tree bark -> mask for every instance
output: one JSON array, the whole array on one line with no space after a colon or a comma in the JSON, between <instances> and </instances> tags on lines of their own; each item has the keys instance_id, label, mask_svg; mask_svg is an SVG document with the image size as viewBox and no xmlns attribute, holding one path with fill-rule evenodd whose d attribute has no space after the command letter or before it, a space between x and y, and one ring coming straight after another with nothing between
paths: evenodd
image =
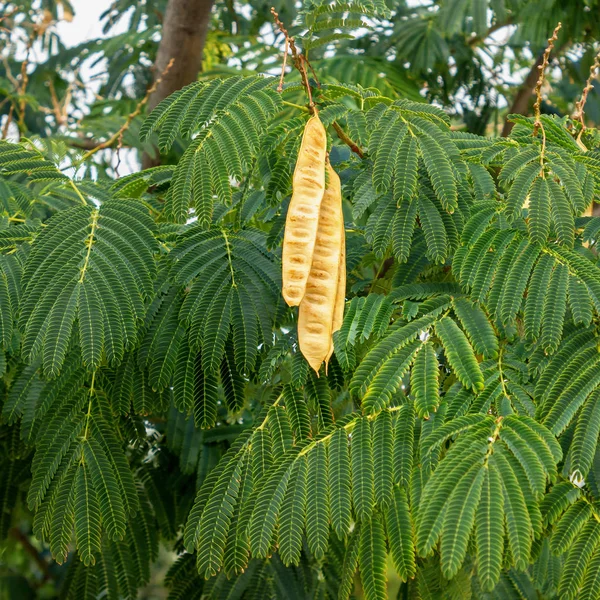
<instances>
[{"instance_id":1,"label":"tree bark","mask_svg":"<svg viewBox=\"0 0 600 600\"><path fill-rule=\"evenodd\" d=\"M153 69L155 79L161 76L170 60L174 58L174 64L164 76L154 92L149 98L148 107L149 112L161 101L169 95L196 80L198 74L202 67L203 50L211 17L211 10L215 0L169 0L163 24L162 35ZM155 166L161 162L145 154L142 160L143 168Z\"/></svg>"},{"instance_id":2,"label":"tree bark","mask_svg":"<svg viewBox=\"0 0 600 600\"><path fill-rule=\"evenodd\" d=\"M528 111L530 99L535 88L539 75L539 67L542 63L544 53L540 54L531 68L525 80L519 89L507 114L519 114L526 115ZM501 136L505 137L509 135L514 125L515 124L505 120Z\"/></svg>"}]
</instances>

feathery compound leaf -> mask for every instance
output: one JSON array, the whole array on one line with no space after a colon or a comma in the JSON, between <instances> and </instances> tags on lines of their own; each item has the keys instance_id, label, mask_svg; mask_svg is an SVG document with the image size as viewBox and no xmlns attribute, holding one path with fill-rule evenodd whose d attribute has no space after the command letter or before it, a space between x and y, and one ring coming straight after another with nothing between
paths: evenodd
<instances>
[{"instance_id":1,"label":"feathery compound leaf","mask_svg":"<svg viewBox=\"0 0 600 600\"><path fill-rule=\"evenodd\" d=\"M445 350L448 361L450 365L463 385L476 391L483 389L484 385L484 379L472 349L465 335L451 318L447 317L443 317L435 326L436 335L440 338Z\"/></svg>"},{"instance_id":2,"label":"feathery compound leaf","mask_svg":"<svg viewBox=\"0 0 600 600\"><path fill-rule=\"evenodd\" d=\"M581 534L573 546L567 558L559 586L558 593L560 597L570 600L578 597L578 590L583 581L585 573L588 568L596 549L600 543L600 524L592 518L581 532Z\"/></svg>"},{"instance_id":3,"label":"feathery compound leaf","mask_svg":"<svg viewBox=\"0 0 600 600\"><path fill-rule=\"evenodd\" d=\"M358 519L365 522L372 516L374 503L373 454L370 423L367 417L362 417L357 420L352 432L351 455L352 477L352 495L355 512Z\"/></svg>"},{"instance_id":4,"label":"feathery compound leaf","mask_svg":"<svg viewBox=\"0 0 600 600\"><path fill-rule=\"evenodd\" d=\"M592 309L592 303L587 289L584 283L573 275L569 275L568 282L568 294L569 304L575 325L581 324L585 326L589 326L593 318Z\"/></svg>"},{"instance_id":5,"label":"feathery compound leaf","mask_svg":"<svg viewBox=\"0 0 600 600\"><path fill-rule=\"evenodd\" d=\"M375 500L383 511L392 501L393 487L393 437L392 416L389 411L385 410L378 415L373 424L373 449L374 473L374 482Z\"/></svg>"},{"instance_id":6,"label":"feathery compound leaf","mask_svg":"<svg viewBox=\"0 0 600 600\"><path fill-rule=\"evenodd\" d=\"M548 180L547 182L551 205L552 213L552 219L558 240L561 244L568 248L573 248L575 225L573 211L566 196L558 183L553 180Z\"/></svg>"},{"instance_id":7,"label":"feathery compound leaf","mask_svg":"<svg viewBox=\"0 0 600 600\"><path fill-rule=\"evenodd\" d=\"M101 544L100 508L93 485L91 476L84 464L80 464L77 469L75 484L76 488L74 504L74 512L75 532L79 554L82 561L86 566L93 565L95 561L95 556L100 552Z\"/></svg>"},{"instance_id":8,"label":"feathery compound leaf","mask_svg":"<svg viewBox=\"0 0 600 600\"><path fill-rule=\"evenodd\" d=\"M386 582L386 553L384 529L379 515L375 515L370 519L361 524L359 552L359 564L362 583L366 600L383 600L387 599Z\"/></svg>"},{"instance_id":9,"label":"feathery compound leaf","mask_svg":"<svg viewBox=\"0 0 600 600\"><path fill-rule=\"evenodd\" d=\"M439 388L438 379L439 373L437 356L431 343L426 343L419 351L415 359L413 367L411 371L411 391L415 398L415 406L417 414L421 417L427 417L436 410L439 403Z\"/></svg>"},{"instance_id":10,"label":"feathery compound leaf","mask_svg":"<svg viewBox=\"0 0 600 600\"><path fill-rule=\"evenodd\" d=\"M152 233L154 226L144 206L136 201L119 200L106 202L98 208L79 207L66 210L49 220L48 225L35 241L26 262L23 275L27 283L23 292L20 320L24 330L24 352L31 360L42 351L44 372L50 376L56 376L62 367L74 324L77 318L84 362L91 367L97 366L102 350L110 361L119 361L125 350L135 342L137 321L143 317L145 300L153 293L153 281L156 270L153 254L159 249Z\"/></svg>"},{"instance_id":11,"label":"feathery compound leaf","mask_svg":"<svg viewBox=\"0 0 600 600\"><path fill-rule=\"evenodd\" d=\"M412 471L413 461L415 417L415 410L412 403L408 403L401 406L395 421L394 431L393 458L393 462L394 482L405 488L408 487Z\"/></svg>"},{"instance_id":12,"label":"feathery compound leaf","mask_svg":"<svg viewBox=\"0 0 600 600\"><path fill-rule=\"evenodd\" d=\"M452 303L454 310L465 330L469 339L472 344L475 351L486 359L492 359L497 357L498 351L498 342L494 330L482 308L477 304L472 303L465 298L454 298Z\"/></svg>"},{"instance_id":13,"label":"feathery compound leaf","mask_svg":"<svg viewBox=\"0 0 600 600\"><path fill-rule=\"evenodd\" d=\"M518 174L513 183L508 193L507 200L507 208L508 216L513 218L519 215L527 197L530 191L531 185L539 174L540 170L539 164L531 163Z\"/></svg>"},{"instance_id":14,"label":"feathery compound leaf","mask_svg":"<svg viewBox=\"0 0 600 600\"><path fill-rule=\"evenodd\" d=\"M548 184L545 179L540 177L536 179L531 188L529 197L528 220L528 224L529 236L532 243L541 245L545 244L550 230L550 202Z\"/></svg>"},{"instance_id":15,"label":"feathery compound leaf","mask_svg":"<svg viewBox=\"0 0 600 600\"><path fill-rule=\"evenodd\" d=\"M165 206L167 215L176 222L185 223L190 206L194 204L200 224L207 228L211 221L214 195L227 204L231 199L229 176L239 180L243 175L243 171L257 155L261 137L265 133L268 121L280 108L280 100L273 87L273 79L257 76L243 78L235 77L193 83L161 103L149 116L141 130L142 139L147 138L155 129L160 128L159 145L163 151L168 150L179 132L187 136L197 133L176 168Z\"/></svg>"},{"instance_id":16,"label":"feathery compound leaf","mask_svg":"<svg viewBox=\"0 0 600 600\"><path fill-rule=\"evenodd\" d=\"M407 126L395 115L390 115L395 118L395 122L386 121L380 124L385 130L380 139L374 161L373 172L373 183L377 193L385 193L391 185L392 178L397 157L404 138L407 134Z\"/></svg>"},{"instance_id":17,"label":"feathery compound leaf","mask_svg":"<svg viewBox=\"0 0 600 600\"><path fill-rule=\"evenodd\" d=\"M566 301L568 277L568 266L561 264L556 264L549 283L543 307L541 345L549 352L553 352L558 348L562 334L564 317L566 309Z\"/></svg>"},{"instance_id":18,"label":"feathery compound leaf","mask_svg":"<svg viewBox=\"0 0 600 600\"><path fill-rule=\"evenodd\" d=\"M596 390L589 397L583 407L579 416L571 444L569 462L571 472L580 474L581 477L586 477L592 465L596 451L598 440L600 433L600 390Z\"/></svg>"},{"instance_id":19,"label":"feathery compound leaf","mask_svg":"<svg viewBox=\"0 0 600 600\"><path fill-rule=\"evenodd\" d=\"M442 218L437 208L430 198L424 194L419 194L418 199L418 205L419 217L427 245L427 256L433 261L437 263L441 263L445 260L448 250L448 239Z\"/></svg>"},{"instance_id":20,"label":"feathery compound leaf","mask_svg":"<svg viewBox=\"0 0 600 600\"><path fill-rule=\"evenodd\" d=\"M398 486L394 486L392 501L385 512L385 522L390 551L394 566L401 580L406 581L413 578L416 572L415 553L413 538L413 527L405 491Z\"/></svg>"},{"instance_id":21,"label":"feathery compound leaf","mask_svg":"<svg viewBox=\"0 0 600 600\"><path fill-rule=\"evenodd\" d=\"M299 390L294 389L292 385L285 385L283 391L283 398L288 416L295 436L298 441L310 437L311 433L310 422L308 410L303 393Z\"/></svg>"},{"instance_id":22,"label":"feathery compound leaf","mask_svg":"<svg viewBox=\"0 0 600 600\"><path fill-rule=\"evenodd\" d=\"M488 464L483 482L479 504L475 516L477 555L477 568L479 580L483 590L491 591L496 585L499 579L502 566L502 554L503 548L502 540L504 536L504 502L500 477L494 466Z\"/></svg>"},{"instance_id":23,"label":"feathery compound leaf","mask_svg":"<svg viewBox=\"0 0 600 600\"><path fill-rule=\"evenodd\" d=\"M539 308L543 307L544 301L547 295L547 289L551 278L554 265L554 258L547 254L542 254L534 268L529 285L525 307L524 316L525 332L529 340L536 340L539 336L542 323L543 311Z\"/></svg>"},{"instance_id":24,"label":"feathery compound leaf","mask_svg":"<svg viewBox=\"0 0 600 600\"><path fill-rule=\"evenodd\" d=\"M393 182L393 195L398 207L405 205L410 205L417 192L417 179L418 153L417 138L412 135L406 135L399 147L395 165L395 174Z\"/></svg>"},{"instance_id":25,"label":"feathery compound leaf","mask_svg":"<svg viewBox=\"0 0 600 600\"><path fill-rule=\"evenodd\" d=\"M307 457L300 457L293 466L287 491L282 504L279 532L278 536L280 557L286 566L299 564L302 547L302 535L304 527L307 486Z\"/></svg>"},{"instance_id":26,"label":"feathery compound leaf","mask_svg":"<svg viewBox=\"0 0 600 600\"><path fill-rule=\"evenodd\" d=\"M518 569L524 569L529 561L533 535L532 525L523 492L509 462L501 452L495 451L490 460L490 464L497 468L502 484L504 503L504 511L506 523L508 544L511 552L513 562Z\"/></svg>"},{"instance_id":27,"label":"feathery compound leaf","mask_svg":"<svg viewBox=\"0 0 600 600\"><path fill-rule=\"evenodd\" d=\"M280 510L287 488L293 463L298 453L296 448L286 455L272 474L268 477L256 498L255 506L249 522L248 529L251 549L254 556L258 558L264 558L268 555Z\"/></svg>"},{"instance_id":28,"label":"feathery compound leaf","mask_svg":"<svg viewBox=\"0 0 600 600\"><path fill-rule=\"evenodd\" d=\"M202 349L202 366L207 373L214 372L219 368L225 351L225 343L232 327L235 364L238 372L243 373L254 367L259 343L269 343L270 321L274 314L279 298L281 285L280 272L273 255L266 250L266 235L253 229L235 232L229 230L205 231L197 227L192 227L179 237L176 248L168 256L173 262L170 273L177 284L189 287L178 316L189 331L189 345L192 350Z\"/></svg>"},{"instance_id":29,"label":"feathery compound leaf","mask_svg":"<svg viewBox=\"0 0 600 600\"><path fill-rule=\"evenodd\" d=\"M478 506L486 470L477 464L466 474L454 489L449 499L445 513L440 546L441 566L444 577L450 579L455 576L464 560L471 531L474 523L476 510Z\"/></svg>"},{"instance_id":30,"label":"feathery compound leaf","mask_svg":"<svg viewBox=\"0 0 600 600\"><path fill-rule=\"evenodd\" d=\"M361 535L361 527L358 523L350 536L344 558L340 580L338 596L338 600L348 600L354 588L354 582L356 570L359 562L359 558Z\"/></svg>"},{"instance_id":31,"label":"feathery compound leaf","mask_svg":"<svg viewBox=\"0 0 600 600\"><path fill-rule=\"evenodd\" d=\"M456 184L454 180L452 168L449 158L444 149L435 138L424 133L418 136L418 141L424 163L432 183L433 188L441 204L445 210L451 213L458 207Z\"/></svg>"},{"instance_id":32,"label":"feathery compound leaf","mask_svg":"<svg viewBox=\"0 0 600 600\"><path fill-rule=\"evenodd\" d=\"M591 505L581 501L569 507L555 527L550 541L553 554L560 555L569 549L578 537L580 532L587 523L591 516L593 511Z\"/></svg>"},{"instance_id":33,"label":"feathery compound leaf","mask_svg":"<svg viewBox=\"0 0 600 600\"><path fill-rule=\"evenodd\" d=\"M329 498L327 482L328 476L327 452L324 444L319 444L308 453L308 473L306 519L306 528L308 547L318 561L325 555L329 533Z\"/></svg>"},{"instance_id":34,"label":"feathery compound leaf","mask_svg":"<svg viewBox=\"0 0 600 600\"><path fill-rule=\"evenodd\" d=\"M332 526L338 538L343 539L348 535L351 521L351 494L350 483L351 479L350 462L348 451L348 437L344 428L340 428L333 435L329 444L329 458L328 483L330 498L330 506Z\"/></svg>"},{"instance_id":35,"label":"feathery compound leaf","mask_svg":"<svg viewBox=\"0 0 600 600\"><path fill-rule=\"evenodd\" d=\"M237 501L240 488L240 481L245 461L249 458L244 448L237 457L228 463L218 480L209 497L199 522L197 566L198 570L203 577L207 579L215 575L221 569L227 536Z\"/></svg>"}]
</instances>

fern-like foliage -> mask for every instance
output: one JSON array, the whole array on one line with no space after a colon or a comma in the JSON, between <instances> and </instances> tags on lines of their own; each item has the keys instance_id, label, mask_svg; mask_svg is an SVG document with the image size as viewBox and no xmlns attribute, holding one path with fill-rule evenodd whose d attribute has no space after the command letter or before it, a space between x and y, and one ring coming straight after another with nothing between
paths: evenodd
<instances>
[{"instance_id":1,"label":"fern-like foliage","mask_svg":"<svg viewBox=\"0 0 600 600\"><path fill-rule=\"evenodd\" d=\"M200 82L192 83L163 101L144 122L140 134L144 140L156 130L160 130L158 141L159 148L164 151L169 149L179 134L193 139L177 166L166 202L165 209L169 217L176 222L185 222L189 215L189 208L193 205L198 222L206 227L211 223L215 195L224 204L231 203L232 194L230 178L241 181L257 154L261 137L267 129L268 121L280 107L279 97L275 92L272 78L261 77L235 78L225 79L215 79L208 83Z\"/></svg>"},{"instance_id":2,"label":"fern-like foliage","mask_svg":"<svg viewBox=\"0 0 600 600\"><path fill-rule=\"evenodd\" d=\"M91 369L97 368L105 356L109 362L120 361L125 351L135 343L139 320L144 316L146 302L152 294L156 267L153 256L157 249L157 244L152 234L154 226L142 204L134 201L109 201L99 207L82 206L64 211L49 221L43 232L36 238L23 269L24 286L20 310L20 323L23 330L23 355L31 361L41 356L45 374L51 377L58 375L71 344L78 344L85 364Z\"/></svg>"},{"instance_id":3,"label":"fern-like foliage","mask_svg":"<svg viewBox=\"0 0 600 600\"><path fill-rule=\"evenodd\" d=\"M148 144L170 154L169 163L109 181L76 154L77 180L68 177L67 146L53 139L0 144L0 538L30 529L59 564L63 598L136 598L138 588L150 580L160 541L178 556L165 578L170 598L350 598L358 584L368 600L388 598L388 569L397 571L404 598L596 598L600 592L599 464L600 398L598 218L589 216L600 178L600 153L595 132L543 114L538 123L517 115L511 136L496 140L454 131L444 110L424 104L414 91L401 98L396 79L381 83L379 73L394 73L395 61L383 68L367 53L339 71L333 61L312 96L328 134L327 153L342 182L347 255L344 315L326 372L313 373L299 348L297 312L281 303L281 245L300 138L307 116L299 81L287 80L280 93L274 77L207 75L160 103L140 129ZM382 2L310 2L300 11L296 39L318 70L330 59L318 57L361 23L390 15ZM381 25L402 36L394 52L430 69L449 49L428 25L438 18L457 36L467 3L454 2L433 14ZM362 77L338 80L335 73L354 73L364 57ZM483 31L482 11L472 30Z\"/></svg>"}]
</instances>

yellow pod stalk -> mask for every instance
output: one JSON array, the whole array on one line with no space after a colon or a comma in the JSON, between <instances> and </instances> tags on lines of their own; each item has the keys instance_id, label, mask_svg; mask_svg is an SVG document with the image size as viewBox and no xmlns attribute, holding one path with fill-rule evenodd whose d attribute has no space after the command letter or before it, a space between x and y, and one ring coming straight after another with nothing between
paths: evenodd
<instances>
[{"instance_id":1,"label":"yellow pod stalk","mask_svg":"<svg viewBox=\"0 0 600 600\"><path fill-rule=\"evenodd\" d=\"M287 214L282 253L282 294L288 306L298 306L305 294L306 286L311 266L319 219L319 212L325 189L326 131L317 115L309 119L305 128L293 177L293 191Z\"/></svg>"},{"instance_id":2,"label":"yellow pod stalk","mask_svg":"<svg viewBox=\"0 0 600 600\"><path fill-rule=\"evenodd\" d=\"M311 367L318 373L322 362L330 355L331 339L339 280L339 273L342 244L343 218L341 207L341 184L338 176L328 163L329 186L324 194L319 213L318 228L311 266L306 285L306 291L300 305L298 323L298 336L300 349Z\"/></svg>"},{"instance_id":3,"label":"yellow pod stalk","mask_svg":"<svg viewBox=\"0 0 600 600\"><path fill-rule=\"evenodd\" d=\"M342 213L341 222L341 246L336 296L332 324L332 335L341 328L343 322L343 318L345 306L346 278L346 268L345 229ZM333 338L331 338L329 352L325 359L326 371L327 372L328 363L333 353L334 349ZM341 210L341 197L340 199L340 212Z\"/></svg>"}]
</instances>

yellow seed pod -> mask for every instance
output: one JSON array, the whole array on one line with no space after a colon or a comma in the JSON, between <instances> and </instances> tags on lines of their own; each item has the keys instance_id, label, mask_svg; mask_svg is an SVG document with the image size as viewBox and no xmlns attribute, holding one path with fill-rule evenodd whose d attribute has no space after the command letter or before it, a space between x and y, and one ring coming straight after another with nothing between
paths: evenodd
<instances>
[{"instance_id":1,"label":"yellow seed pod","mask_svg":"<svg viewBox=\"0 0 600 600\"><path fill-rule=\"evenodd\" d=\"M332 334L339 330L342 325L345 306L346 278L346 266L345 231L343 218L342 214L341 223L341 246L336 295L332 324ZM330 343L330 349L325 361L327 370L328 363L334 351L333 338ZM340 208L341 206L341 198L340 200Z\"/></svg>"},{"instance_id":2,"label":"yellow seed pod","mask_svg":"<svg viewBox=\"0 0 600 600\"><path fill-rule=\"evenodd\" d=\"M304 296L312 260L319 219L319 212L325 189L326 131L317 115L309 119L306 125L293 177L293 192L287 215L282 254L282 295L289 306L298 306Z\"/></svg>"},{"instance_id":3,"label":"yellow seed pod","mask_svg":"<svg viewBox=\"0 0 600 600\"><path fill-rule=\"evenodd\" d=\"M341 207L341 184L338 176L328 163L329 186L324 194L320 209L317 234L311 266L306 285L306 291L300 305L298 323L298 336L300 349L311 367L318 373L321 363L330 355L331 339L339 280L339 272L342 244L343 219Z\"/></svg>"}]
</instances>

